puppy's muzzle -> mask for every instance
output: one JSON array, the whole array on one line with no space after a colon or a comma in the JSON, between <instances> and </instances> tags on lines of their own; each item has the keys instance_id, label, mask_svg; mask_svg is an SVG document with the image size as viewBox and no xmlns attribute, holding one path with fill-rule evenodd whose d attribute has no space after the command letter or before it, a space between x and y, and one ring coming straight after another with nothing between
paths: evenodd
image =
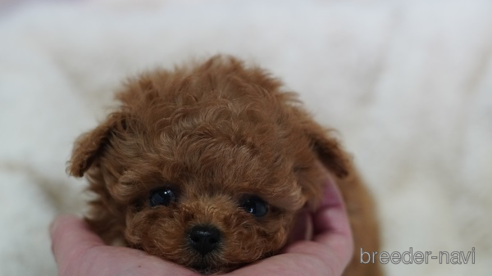
<instances>
[{"instance_id":1,"label":"puppy's muzzle","mask_svg":"<svg viewBox=\"0 0 492 276\"><path fill-rule=\"evenodd\" d=\"M210 252L216 249L220 243L221 239L221 234L219 230L215 227L208 225L198 225L193 227L189 233L189 243L196 251L202 255L205 255Z\"/></svg>"}]
</instances>

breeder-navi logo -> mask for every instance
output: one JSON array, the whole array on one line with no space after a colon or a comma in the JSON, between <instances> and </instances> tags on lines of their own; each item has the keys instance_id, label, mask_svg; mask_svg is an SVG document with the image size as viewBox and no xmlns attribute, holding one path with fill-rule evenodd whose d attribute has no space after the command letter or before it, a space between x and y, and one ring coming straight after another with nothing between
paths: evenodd
<instances>
[{"instance_id":1,"label":"breeder-navi logo","mask_svg":"<svg viewBox=\"0 0 492 276\"><path fill-rule=\"evenodd\" d=\"M385 251L377 252L364 252L362 247L360 250L360 263L366 264L378 262L382 264L387 264L390 262L393 264L427 264L434 260L439 262L439 264L449 264L458 265L472 263L470 264L475 264L475 247L472 247L472 250L467 252L466 254L462 251L452 251L451 253L447 251L439 251L437 255L432 255L432 251L419 251L413 252L413 248L411 246L408 251L401 252L395 251L389 253Z\"/></svg>"}]
</instances>

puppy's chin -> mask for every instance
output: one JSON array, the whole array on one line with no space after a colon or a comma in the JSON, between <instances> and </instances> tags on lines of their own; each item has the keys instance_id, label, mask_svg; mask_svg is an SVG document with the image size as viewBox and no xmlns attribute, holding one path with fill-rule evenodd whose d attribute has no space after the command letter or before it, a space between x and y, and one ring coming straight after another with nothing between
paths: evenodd
<instances>
[{"instance_id":1,"label":"puppy's chin","mask_svg":"<svg viewBox=\"0 0 492 276\"><path fill-rule=\"evenodd\" d=\"M220 250L205 255L201 255L191 249L182 251L178 254L174 253L169 255L163 254L163 252L159 250L150 253L160 258L172 261L203 275L220 274L227 273L265 258L275 255L275 252L279 251L281 248L276 251L267 251L257 258L253 259L243 255L239 259L235 257L222 255L224 252ZM133 244L132 248L147 251L151 250L145 250L139 246ZM241 259L241 261L237 260Z\"/></svg>"},{"instance_id":2,"label":"puppy's chin","mask_svg":"<svg viewBox=\"0 0 492 276\"><path fill-rule=\"evenodd\" d=\"M232 271L259 260L274 255L270 252L257 259L245 261L240 263L236 262L232 262L223 258L219 252L213 253L202 256L194 253L186 256L181 256L181 258L171 260L181 265L185 266L194 271L203 275L219 274L231 272ZM170 259L167 257L160 256L165 259Z\"/></svg>"},{"instance_id":3,"label":"puppy's chin","mask_svg":"<svg viewBox=\"0 0 492 276\"><path fill-rule=\"evenodd\" d=\"M188 267L195 271L203 275L207 275L223 273L227 273L241 267L240 265L236 265L234 266L230 265L224 266L226 265L215 264L213 265L209 263L198 263L190 266Z\"/></svg>"},{"instance_id":4,"label":"puppy's chin","mask_svg":"<svg viewBox=\"0 0 492 276\"><path fill-rule=\"evenodd\" d=\"M177 263L187 267L203 275L217 274L222 273L226 273L236 269L247 264L248 263L240 264L233 264L221 258L220 253L212 253L205 256L200 256L196 254L190 254L194 256L185 256L181 259L173 260Z\"/></svg>"}]
</instances>

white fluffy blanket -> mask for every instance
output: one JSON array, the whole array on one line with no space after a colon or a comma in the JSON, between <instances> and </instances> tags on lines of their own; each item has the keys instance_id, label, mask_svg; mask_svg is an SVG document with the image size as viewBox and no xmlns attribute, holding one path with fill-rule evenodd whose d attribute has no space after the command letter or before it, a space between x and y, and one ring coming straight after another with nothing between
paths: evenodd
<instances>
[{"instance_id":1,"label":"white fluffy blanket","mask_svg":"<svg viewBox=\"0 0 492 276\"><path fill-rule=\"evenodd\" d=\"M58 213L81 212L83 205L82 190L85 182L71 179L65 174L65 162L69 157L73 140L81 133L95 126L112 102L112 92L126 76L160 65L170 67L176 63L217 53L228 53L259 63L281 77L291 89L297 91L321 123L338 129L347 149L351 152L377 199L381 220L385 251L405 251L410 247L422 251L468 251L475 247L476 263L464 265L439 264L436 260L420 265L386 264L387 275L491 275L492 243L492 26L492 2L475 0L419 1L183 1L134 1L53 3L17 5L12 2L0 10L0 276L56 275L47 230L51 219Z\"/></svg>"}]
</instances>

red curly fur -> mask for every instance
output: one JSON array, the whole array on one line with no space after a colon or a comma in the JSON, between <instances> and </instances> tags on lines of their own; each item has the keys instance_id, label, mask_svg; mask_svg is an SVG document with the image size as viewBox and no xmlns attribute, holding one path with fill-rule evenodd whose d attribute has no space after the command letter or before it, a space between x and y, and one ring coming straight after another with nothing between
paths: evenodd
<instances>
[{"instance_id":1,"label":"red curly fur","mask_svg":"<svg viewBox=\"0 0 492 276\"><path fill-rule=\"evenodd\" d=\"M227 271L275 253L285 244L297 212L308 203L314 209L320 201L324 173L315 163L320 161L335 175L348 207L357 249L362 246L367 250L378 250L377 230L371 200L351 164L350 160L337 141L304 111L295 94L283 91L281 82L256 67L248 67L234 58L217 56L201 64L192 64L178 68L173 71L155 70L128 81L124 89L117 95L122 105L93 131L82 136L75 145L69 169L70 174L80 177L86 175L97 198L91 202L91 209L87 219L93 229L109 243L120 240L133 247L207 273ZM215 225L224 235L220 249L202 257L188 246L186 235L192 226L205 223ZM269 211L265 217L256 218L237 206L243 195L257 195L269 204ZM178 194L178 200L169 206L150 207L148 201L149 192L161 186L172 187ZM379 275L378 267L357 264L355 260L349 267L345 275Z\"/></svg>"}]
</instances>

